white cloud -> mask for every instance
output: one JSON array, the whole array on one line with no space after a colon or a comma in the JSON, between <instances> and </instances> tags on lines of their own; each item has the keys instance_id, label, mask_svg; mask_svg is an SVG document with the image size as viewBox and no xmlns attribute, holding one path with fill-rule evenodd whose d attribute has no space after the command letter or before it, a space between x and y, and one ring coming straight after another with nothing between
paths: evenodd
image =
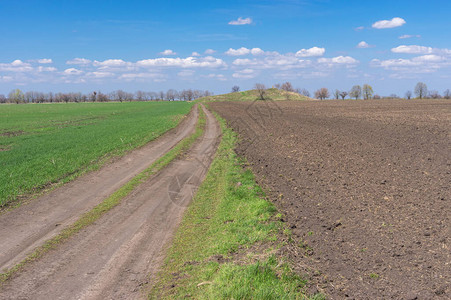
<instances>
[{"instance_id":1,"label":"white cloud","mask_svg":"<svg viewBox=\"0 0 451 300\"><path fill-rule=\"evenodd\" d=\"M88 78L89 77L102 78L110 77L114 77L116 75L112 72L107 72L96 71L87 73Z\"/></svg>"},{"instance_id":2,"label":"white cloud","mask_svg":"<svg viewBox=\"0 0 451 300\"><path fill-rule=\"evenodd\" d=\"M233 78L247 79L251 79L256 77L258 74L255 70L246 68L246 69L241 70L234 73L232 75Z\"/></svg>"},{"instance_id":3,"label":"white cloud","mask_svg":"<svg viewBox=\"0 0 451 300\"><path fill-rule=\"evenodd\" d=\"M197 52L192 52L191 56L195 57L200 56L202 56Z\"/></svg>"},{"instance_id":4,"label":"white cloud","mask_svg":"<svg viewBox=\"0 0 451 300\"><path fill-rule=\"evenodd\" d=\"M339 57L327 58L319 58L318 61L319 63L333 65L353 65L359 63L359 61L349 56L337 56Z\"/></svg>"},{"instance_id":5,"label":"white cloud","mask_svg":"<svg viewBox=\"0 0 451 300\"><path fill-rule=\"evenodd\" d=\"M378 29L385 29L399 27L405 24L407 22L403 19L398 17L396 17L390 20L384 20L378 21L373 24L372 25L373 28Z\"/></svg>"},{"instance_id":6,"label":"white cloud","mask_svg":"<svg viewBox=\"0 0 451 300\"><path fill-rule=\"evenodd\" d=\"M394 53L398 53L415 54L428 54L433 52L433 48L432 47L428 47L415 45L402 45L395 48L393 48L390 50Z\"/></svg>"},{"instance_id":7,"label":"white cloud","mask_svg":"<svg viewBox=\"0 0 451 300\"><path fill-rule=\"evenodd\" d=\"M141 81L145 81L149 79L151 79L156 82L160 82L165 80L165 75L157 73L125 73L127 74L122 74L119 78L120 80L129 81L134 81L138 80Z\"/></svg>"},{"instance_id":8,"label":"white cloud","mask_svg":"<svg viewBox=\"0 0 451 300\"><path fill-rule=\"evenodd\" d=\"M356 27L355 30L356 31L360 31L364 29L364 26L358 26L360 27Z\"/></svg>"},{"instance_id":9,"label":"white cloud","mask_svg":"<svg viewBox=\"0 0 451 300\"><path fill-rule=\"evenodd\" d=\"M216 51L212 49L207 49L207 51L206 49L204 53L208 55L214 54Z\"/></svg>"},{"instance_id":10,"label":"white cloud","mask_svg":"<svg viewBox=\"0 0 451 300\"><path fill-rule=\"evenodd\" d=\"M309 57L320 56L324 55L325 51L325 48L313 47L309 49L302 49L298 51L297 51L295 55L298 57Z\"/></svg>"},{"instance_id":11,"label":"white cloud","mask_svg":"<svg viewBox=\"0 0 451 300\"><path fill-rule=\"evenodd\" d=\"M420 35L406 35L408 34L399 36L399 39L404 39L415 38L419 38L422 36Z\"/></svg>"},{"instance_id":12,"label":"white cloud","mask_svg":"<svg viewBox=\"0 0 451 300\"><path fill-rule=\"evenodd\" d=\"M49 59L46 58L42 59L38 59L37 62L41 64L51 64L53 62L52 59Z\"/></svg>"},{"instance_id":13,"label":"white cloud","mask_svg":"<svg viewBox=\"0 0 451 300\"><path fill-rule=\"evenodd\" d=\"M415 54L432 54L447 55L447 56L451 55L451 49L443 48L442 49L415 45L402 45L395 48L390 49L394 53Z\"/></svg>"},{"instance_id":14,"label":"white cloud","mask_svg":"<svg viewBox=\"0 0 451 300\"><path fill-rule=\"evenodd\" d=\"M373 59L370 64L373 67L380 67L389 70L396 71L402 73L431 73L437 71L438 69L451 66L451 58L446 56L439 55L433 54L428 54L420 56L414 57L410 59L393 59L385 60Z\"/></svg>"},{"instance_id":15,"label":"white cloud","mask_svg":"<svg viewBox=\"0 0 451 300\"><path fill-rule=\"evenodd\" d=\"M261 55L265 54L265 51L261 50L263 49L257 48L252 48L250 51L252 55Z\"/></svg>"},{"instance_id":16,"label":"white cloud","mask_svg":"<svg viewBox=\"0 0 451 300\"><path fill-rule=\"evenodd\" d=\"M216 79L221 81L225 81L228 79L222 74L215 74L211 73L211 74L201 76L203 77L212 79Z\"/></svg>"},{"instance_id":17,"label":"white cloud","mask_svg":"<svg viewBox=\"0 0 451 300\"><path fill-rule=\"evenodd\" d=\"M101 61L103 62L95 60L93 63L94 66L101 67L121 67L126 66L132 64L121 59L107 59L109 60Z\"/></svg>"},{"instance_id":18,"label":"white cloud","mask_svg":"<svg viewBox=\"0 0 451 300\"><path fill-rule=\"evenodd\" d=\"M207 68L212 68L227 67L227 64L221 59L216 58L209 56L202 58L189 57L185 58L160 58L141 60L135 64L139 67L177 67L188 68L192 67Z\"/></svg>"},{"instance_id":19,"label":"white cloud","mask_svg":"<svg viewBox=\"0 0 451 300\"><path fill-rule=\"evenodd\" d=\"M250 49L243 47L242 47L238 49L229 48L229 50L225 52L226 55L235 56L239 56L248 54L252 51Z\"/></svg>"},{"instance_id":20,"label":"white cloud","mask_svg":"<svg viewBox=\"0 0 451 300\"><path fill-rule=\"evenodd\" d=\"M38 72L54 72L58 70L54 67L47 67L39 66L37 69Z\"/></svg>"},{"instance_id":21,"label":"white cloud","mask_svg":"<svg viewBox=\"0 0 451 300\"><path fill-rule=\"evenodd\" d=\"M167 49L159 53L160 54L166 56L176 55L177 53L170 49Z\"/></svg>"},{"instance_id":22,"label":"white cloud","mask_svg":"<svg viewBox=\"0 0 451 300\"><path fill-rule=\"evenodd\" d=\"M87 65L91 63L91 60L83 58L74 58L74 59L66 61L66 64L77 65Z\"/></svg>"},{"instance_id":23,"label":"white cloud","mask_svg":"<svg viewBox=\"0 0 451 300\"><path fill-rule=\"evenodd\" d=\"M33 67L28 63L26 63L20 60L14 60L13 62L9 63L0 63L0 71L19 72L28 72L33 71Z\"/></svg>"},{"instance_id":24,"label":"white cloud","mask_svg":"<svg viewBox=\"0 0 451 300\"><path fill-rule=\"evenodd\" d=\"M364 41L362 41L355 47L363 49L366 48L370 48L374 46L370 45Z\"/></svg>"},{"instance_id":25,"label":"white cloud","mask_svg":"<svg viewBox=\"0 0 451 300\"><path fill-rule=\"evenodd\" d=\"M83 71L75 68L69 68L63 71L63 73L67 75L79 75L84 73Z\"/></svg>"},{"instance_id":26,"label":"white cloud","mask_svg":"<svg viewBox=\"0 0 451 300\"><path fill-rule=\"evenodd\" d=\"M181 77L190 77L194 75L195 73L195 71L193 70L183 70L177 73L177 75Z\"/></svg>"},{"instance_id":27,"label":"white cloud","mask_svg":"<svg viewBox=\"0 0 451 300\"><path fill-rule=\"evenodd\" d=\"M244 18L240 17L236 20L233 20L228 23L230 25L247 25L252 24L252 18Z\"/></svg>"}]
</instances>

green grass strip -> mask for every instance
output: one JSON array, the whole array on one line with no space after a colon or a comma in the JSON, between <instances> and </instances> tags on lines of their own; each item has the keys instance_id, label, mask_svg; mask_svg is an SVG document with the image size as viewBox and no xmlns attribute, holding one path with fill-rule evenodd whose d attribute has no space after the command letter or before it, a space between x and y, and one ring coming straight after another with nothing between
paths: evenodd
<instances>
[{"instance_id":1,"label":"green grass strip","mask_svg":"<svg viewBox=\"0 0 451 300\"><path fill-rule=\"evenodd\" d=\"M234 151L237 140L236 134L226 127L224 120L216 116L220 123L223 135L214 160L211 165L206 178L186 212L172 244L168 251L167 257L154 285L150 289L148 297L152 299L178 299L187 297L197 299L324 299L320 294L309 298L304 295L306 281L294 273L288 263L273 253L281 243L276 239L284 226L275 216L277 212L273 204L265 199L262 189L257 185L251 171L242 167L242 163Z\"/></svg>"},{"instance_id":2,"label":"green grass strip","mask_svg":"<svg viewBox=\"0 0 451 300\"><path fill-rule=\"evenodd\" d=\"M129 181L91 210L83 215L73 224L65 229L59 234L53 238L47 241L36 249L26 258L21 262L4 273L0 274L0 283L5 282L29 263L41 257L50 250L55 248L60 244L67 240L82 229L92 224L108 211L116 206L139 185L147 180L153 175L162 169L175 159L187 151L199 137L203 134L205 127L205 114L202 109L199 109L199 119L196 126L195 132L188 137L179 142L177 145L156 161L152 165Z\"/></svg>"}]
</instances>

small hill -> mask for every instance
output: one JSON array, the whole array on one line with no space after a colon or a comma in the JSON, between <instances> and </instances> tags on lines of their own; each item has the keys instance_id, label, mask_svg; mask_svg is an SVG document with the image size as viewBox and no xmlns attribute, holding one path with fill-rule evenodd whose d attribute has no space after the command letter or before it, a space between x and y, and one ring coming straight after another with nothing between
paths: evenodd
<instances>
[{"instance_id":1,"label":"small hill","mask_svg":"<svg viewBox=\"0 0 451 300\"><path fill-rule=\"evenodd\" d=\"M197 100L204 102L215 101L248 101L261 100L257 90L249 90L247 91L237 92L219 95L213 96L204 97ZM272 100L276 101L285 100L312 100L311 98L304 96L294 92L289 92L275 88L266 89L265 100Z\"/></svg>"}]
</instances>

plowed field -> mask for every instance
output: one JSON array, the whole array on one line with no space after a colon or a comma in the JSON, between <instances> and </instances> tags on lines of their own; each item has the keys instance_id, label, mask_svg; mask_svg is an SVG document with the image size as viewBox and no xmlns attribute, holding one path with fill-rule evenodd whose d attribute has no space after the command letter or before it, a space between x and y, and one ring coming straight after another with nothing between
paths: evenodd
<instances>
[{"instance_id":1,"label":"plowed field","mask_svg":"<svg viewBox=\"0 0 451 300\"><path fill-rule=\"evenodd\" d=\"M247 159L259 182L282 213L292 230L293 238L299 247L286 247L285 251L294 262L299 271L310 274L312 288L323 291L333 299L451 299L451 242L450 235L451 213L450 139L451 125L451 102L444 100L408 101L345 101L275 102L269 101L212 103L211 108L219 113L240 136L241 140L237 152Z\"/></svg>"}]
</instances>

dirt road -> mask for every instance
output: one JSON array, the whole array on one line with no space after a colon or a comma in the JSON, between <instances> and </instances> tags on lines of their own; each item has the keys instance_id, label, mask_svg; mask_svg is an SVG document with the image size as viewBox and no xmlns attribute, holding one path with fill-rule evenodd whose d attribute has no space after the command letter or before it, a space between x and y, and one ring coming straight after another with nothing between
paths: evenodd
<instances>
[{"instance_id":1,"label":"dirt road","mask_svg":"<svg viewBox=\"0 0 451 300\"><path fill-rule=\"evenodd\" d=\"M194 131L198 116L198 112L195 108L178 127L168 132L159 138L96 171L81 177L39 198L10 211L0 214L0 271L4 271L21 261L34 249L62 231L65 227L71 224L85 212L90 210L120 187L149 166L180 141Z\"/></svg>"},{"instance_id":2,"label":"dirt road","mask_svg":"<svg viewBox=\"0 0 451 300\"><path fill-rule=\"evenodd\" d=\"M246 157L256 175L259 184L263 185L291 228L296 247L286 247L285 254L290 256L301 273L310 272L312 288L324 291L333 299L451 299L451 156L451 102L447 100L389 101L330 101L302 102L212 103L211 107L219 112L240 135L242 139L237 151Z\"/></svg>"},{"instance_id":3,"label":"dirt road","mask_svg":"<svg viewBox=\"0 0 451 300\"><path fill-rule=\"evenodd\" d=\"M139 288L151 279L163 259L161 251L170 238L194 192L205 176L219 142L220 128L212 114L206 111L207 117L205 134L182 159L176 160L149 181L141 185L122 201L122 203L107 213L93 225L88 227L65 243L30 265L22 272L5 284L0 291L0 298L11 299L132 299L144 297Z\"/></svg>"},{"instance_id":4,"label":"dirt road","mask_svg":"<svg viewBox=\"0 0 451 300\"><path fill-rule=\"evenodd\" d=\"M161 251L164 245L168 242L195 190L203 179L214 154L219 140L220 129L212 113L207 112L207 118L205 134L193 147L183 159L176 160L149 181L141 185L122 201L122 203L107 213L93 225L87 228L62 245L46 254L42 259L29 265L25 270L6 283L0 290L0 298L11 299L132 299L141 297L140 288L155 272L163 257Z\"/></svg>"}]
</instances>

